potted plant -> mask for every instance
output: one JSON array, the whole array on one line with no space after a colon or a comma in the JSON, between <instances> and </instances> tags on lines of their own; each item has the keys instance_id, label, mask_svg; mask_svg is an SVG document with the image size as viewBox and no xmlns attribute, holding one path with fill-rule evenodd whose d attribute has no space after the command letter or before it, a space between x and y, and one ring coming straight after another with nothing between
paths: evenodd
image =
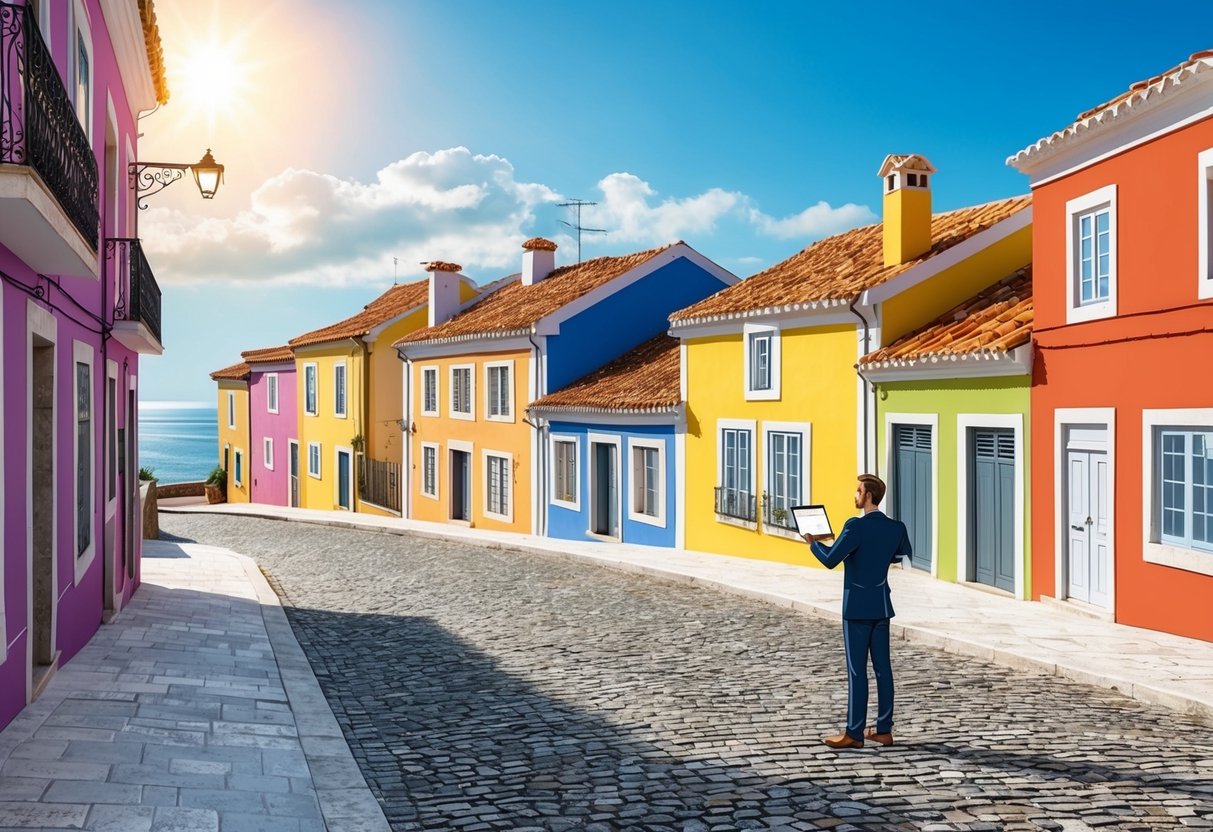
<instances>
[{"instance_id":1,"label":"potted plant","mask_svg":"<svg viewBox=\"0 0 1213 832\"><path fill-rule=\"evenodd\" d=\"M226 488L227 474L225 469L217 465L210 473L204 483L204 490L209 504L221 503L226 501Z\"/></svg>"},{"instance_id":2,"label":"potted plant","mask_svg":"<svg viewBox=\"0 0 1213 832\"><path fill-rule=\"evenodd\" d=\"M140 481L153 481L156 479L153 468L142 466L139 470L139 477Z\"/></svg>"}]
</instances>

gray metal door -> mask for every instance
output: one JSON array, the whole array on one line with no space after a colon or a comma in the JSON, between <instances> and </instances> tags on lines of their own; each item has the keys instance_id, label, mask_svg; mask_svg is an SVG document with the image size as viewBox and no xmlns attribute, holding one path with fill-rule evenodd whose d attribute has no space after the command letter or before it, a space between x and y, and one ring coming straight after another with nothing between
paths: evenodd
<instances>
[{"instance_id":1,"label":"gray metal door","mask_svg":"<svg viewBox=\"0 0 1213 832\"><path fill-rule=\"evenodd\" d=\"M1014 433L1008 430L974 429L971 435L972 472L969 499L970 523L970 550L977 582L1013 592L1015 587L1014 568L1014 476L1015 442Z\"/></svg>"},{"instance_id":2,"label":"gray metal door","mask_svg":"<svg viewBox=\"0 0 1213 832\"><path fill-rule=\"evenodd\" d=\"M911 566L930 570L933 555L932 438L930 425L895 425L894 430L894 516L906 524L912 548Z\"/></svg>"}]
</instances>

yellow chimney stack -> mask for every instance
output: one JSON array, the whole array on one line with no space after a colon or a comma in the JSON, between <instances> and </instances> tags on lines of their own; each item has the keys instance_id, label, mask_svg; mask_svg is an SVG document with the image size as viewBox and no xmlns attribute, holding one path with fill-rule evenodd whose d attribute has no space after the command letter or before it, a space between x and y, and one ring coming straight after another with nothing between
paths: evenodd
<instances>
[{"instance_id":1,"label":"yellow chimney stack","mask_svg":"<svg viewBox=\"0 0 1213 832\"><path fill-rule=\"evenodd\" d=\"M932 247L930 178L937 171L926 158L916 154L904 155L887 155L879 170L883 191L883 250L885 266L899 265L923 255Z\"/></svg>"}]
</instances>

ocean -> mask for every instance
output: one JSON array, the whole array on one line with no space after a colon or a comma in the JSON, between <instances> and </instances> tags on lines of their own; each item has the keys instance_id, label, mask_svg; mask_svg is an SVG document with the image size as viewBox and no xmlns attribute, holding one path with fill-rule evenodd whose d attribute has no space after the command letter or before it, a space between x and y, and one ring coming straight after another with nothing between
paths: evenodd
<instances>
[{"instance_id":1,"label":"ocean","mask_svg":"<svg viewBox=\"0 0 1213 832\"><path fill-rule=\"evenodd\" d=\"M218 461L218 423L216 406L189 402L141 402L139 406L139 466L152 469L157 480L163 484L204 480Z\"/></svg>"}]
</instances>

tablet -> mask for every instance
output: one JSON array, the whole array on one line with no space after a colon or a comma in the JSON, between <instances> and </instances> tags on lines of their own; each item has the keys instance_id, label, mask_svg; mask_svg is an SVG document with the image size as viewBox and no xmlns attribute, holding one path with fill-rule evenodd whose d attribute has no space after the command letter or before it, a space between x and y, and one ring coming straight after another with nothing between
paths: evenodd
<instances>
[{"instance_id":1,"label":"tablet","mask_svg":"<svg viewBox=\"0 0 1213 832\"><path fill-rule=\"evenodd\" d=\"M808 534L817 535L829 535L833 534L826 510L825 505L805 505L801 506L794 506L790 509L796 524L798 533L802 535Z\"/></svg>"}]
</instances>

